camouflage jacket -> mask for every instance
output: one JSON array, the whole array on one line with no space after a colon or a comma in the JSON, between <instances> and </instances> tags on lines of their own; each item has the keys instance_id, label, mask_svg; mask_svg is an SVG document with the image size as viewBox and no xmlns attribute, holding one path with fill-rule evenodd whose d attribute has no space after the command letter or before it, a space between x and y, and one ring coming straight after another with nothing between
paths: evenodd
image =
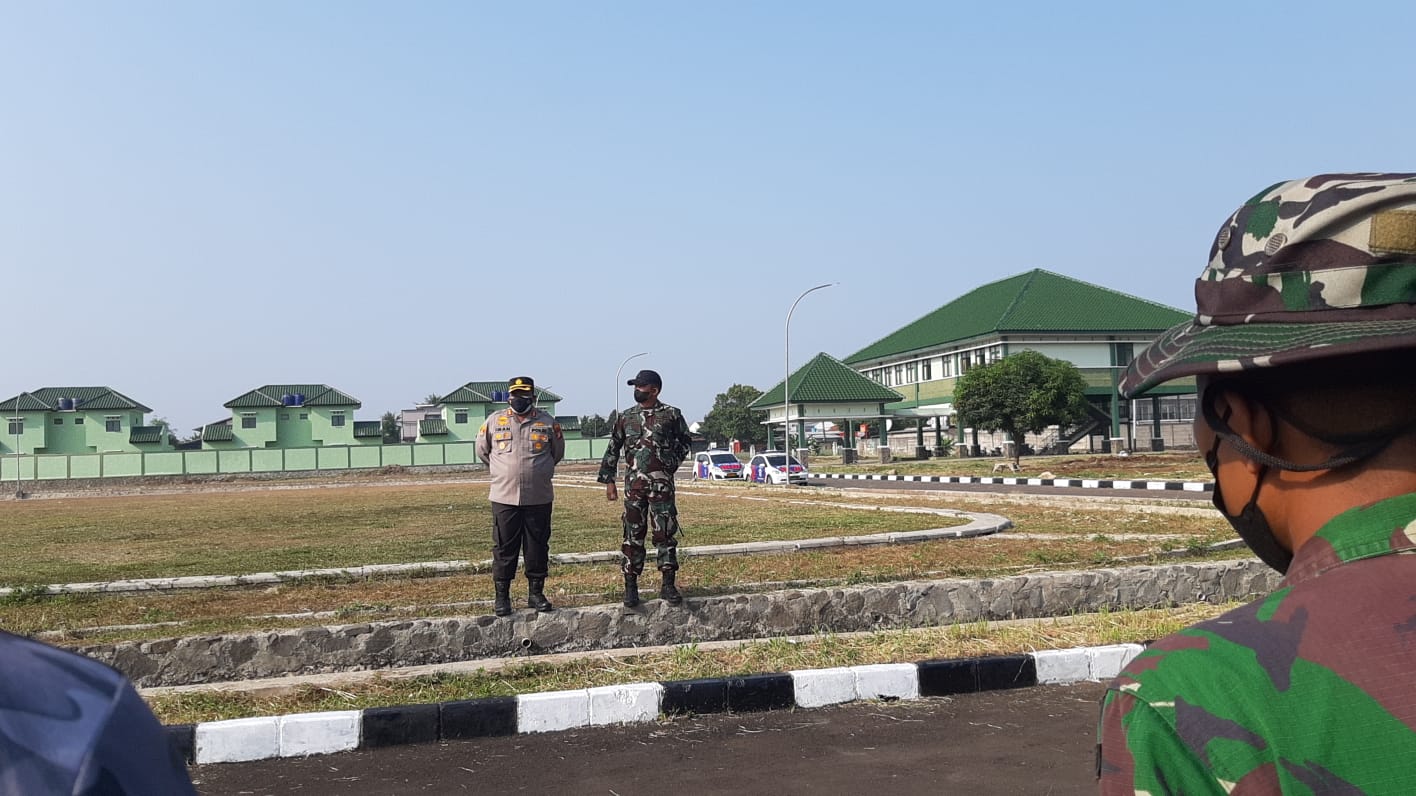
<instances>
[{"instance_id":1,"label":"camouflage jacket","mask_svg":"<svg viewBox=\"0 0 1416 796\"><path fill-rule=\"evenodd\" d=\"M184 763L177 758L161 725L122 674L96 661L31 640L0 632L0 761L0 794L194 794Z\"/></svg>"},{"instance_id":2,"label":"camouflage jacket","mask_svg":"<svg viewBox=\"0 0 1416 796\"><path fill-rule=\"evenodd\" d=\"M610 483L614 481L621 452L625 455L626 480L632 480L637 476L657 472L673 474L690 452L691 444L690 433L679 409L666 404L658 403L653 407L646 409L638 405L630 407L619 416L612 431L610 443L602 459L597 479L600 483Z\"/></svg>"},{"instance_id":3,"label":"camouflage jacket","mask_svg":"<svg viewBox=\"0 0 1416 796\"><path fill-rule=\"evenodd\" d=\"M1270 596L1175 634L1150 646L1110 684L1102 709L1098 766L1102 793L1416 793L1416 579L1416 492L1348 511L1333 519L1300 548L1280 588Z\"/></svg>"}]
</instances>

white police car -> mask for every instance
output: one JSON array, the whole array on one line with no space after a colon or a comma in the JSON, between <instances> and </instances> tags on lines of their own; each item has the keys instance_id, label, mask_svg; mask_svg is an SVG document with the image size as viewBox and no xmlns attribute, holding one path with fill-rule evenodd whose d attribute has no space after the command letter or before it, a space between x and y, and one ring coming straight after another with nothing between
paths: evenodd
<instances>
[{"instance_id":1,"label":"white police car","mask_svg":"<svg viewBox=\"0 0 1416 796\"><path fill-rule=\"evenodd\" d=\"M735 454L729 451L712 450L696 454L692 478L717 480L722 479L742 479L744 475L744 467Z\"/></svg>"},{"instance_id":2,"label":"white police car","mask_svg":"<svg viewBox=\"0 0 1416 796\"><path fill-rule=\"evenodd\" d=\"M795 457L788 457L785 453L778 451L770 451L753 457L748 466L748 479L754 483L783 484L789 479L791 484L805 484L809 474L807 468Z\"/></svg>"}]
</instances>

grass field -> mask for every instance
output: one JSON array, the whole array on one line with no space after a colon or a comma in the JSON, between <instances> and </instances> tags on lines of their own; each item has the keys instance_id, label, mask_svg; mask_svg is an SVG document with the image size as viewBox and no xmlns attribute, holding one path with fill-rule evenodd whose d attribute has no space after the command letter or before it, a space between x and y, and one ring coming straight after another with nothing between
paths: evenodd
<instances>
[{"instance_id":1,"label":"grass field","mask_svg":"<svg viewBox=\"0 0 1416 796\"><path fill-rule=\"evenodd\" d=\"M202 574L240 574L252 572L489 557L490 510L485 483L368 487L38 500L6 504L6 531L0 538L0 584L18 585ZM678 501L684 524L683 546L848 535L944 527L960 521L938 516L888 514L799 505L785 511L765 511L761 503L742 501L739 495L684 495ZM618 550L620 537L619 504L608 504L601 489L559 488L553 518L555 553Z\"/></svg>"},{"instance_id":2,"label":"grass field","mask_svg":"<svg viewBox=\"0 0 1416 796\"><path fill-rule=\"evenodd\" d=\"M485 484L445 484L48 500L7 504L9 530L0 547L9 583L45 583L175 574L233 574L264 570L489 556L490 534ZM830 549L785 555L684 558L679 582L691 596L769 590L787 585L824 586L918 578L995 576L1053 569L1094 567L1165 550L1195 550L1233 534L1217 516L1148 515L1116 507L1042 501L1016 504L1001 498L942 499L924 492L898 495L729 487L697 490L685 484L680 503L687 545L767 539L791 539L939 527L949 518L845 509L785 501L926 506L998 513L1014 519L1015 531L990 537L882 547ZM492 585L485 573L431 578L330 579L273 586L159 593L41 597L25 591L0 600L0 627L20 633L60 632L68 644L361 621L398 616L464 615L486 613ZM619 544L618 507L607 503L599 489L559 489L552 552L612 550ZM617 565L552 566L548 594L560 605L598 604L620 598ZM642 586L656 589L657 577L649 573ZM518 600L524 599L524 580L513 588ZM140 627L94 630L119 624Z\"/></svg>"}]
</instances>

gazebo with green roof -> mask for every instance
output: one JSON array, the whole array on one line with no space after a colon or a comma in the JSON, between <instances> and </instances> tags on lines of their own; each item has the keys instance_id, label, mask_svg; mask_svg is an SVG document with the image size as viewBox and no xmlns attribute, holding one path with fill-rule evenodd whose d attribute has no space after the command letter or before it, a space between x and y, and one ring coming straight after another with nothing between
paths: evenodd
<instances>
[{"instance_id":1,"label":"gazebo with green roof","mask_svg":"<svg viewBox=\"0 0 1416 796\"><path fill-rule=\"evenodd\" d=\"M852 421L875 420L890 416L885 404L901 401L905 396L865 377L842 362L824 353L820 353L790 375L790 407L786 406L785 384L781 381L749 405L749 409L768 413L763 423L768 426L768 447L772 447L774 426L792 422L797 424L797 439L805 439L805 423L827 421L840 423L844 429ZM845 441L849 447L851 436L847 432Z\"/></svg>"},{"instance_id":2,"label":"gazebo with green roof","mask_svg":"<svg viewBox=\"0 0 1416 796\"><path fill-rule=\"evenodd\" d=\"M1187 312L1039 268L977 287L848 356L843 361L877 383L900 391L903 400L886 406L897 415L953 417L952 397L958 377L972 367L988 364L1019 350L1031 350L1077 365L1088 384L1087 395L1093 419L1055 442L1064 447L1088 434L1109 432L1111 437L1120 436L1121 422L1131 420L1116 391L1117 378L1136 353L1169 328L1191 317ZM1160 396L1193 394L1193 378L1167 384L1153 393L1153 416L1159 418Z\"/></svg>"}]
</instances>

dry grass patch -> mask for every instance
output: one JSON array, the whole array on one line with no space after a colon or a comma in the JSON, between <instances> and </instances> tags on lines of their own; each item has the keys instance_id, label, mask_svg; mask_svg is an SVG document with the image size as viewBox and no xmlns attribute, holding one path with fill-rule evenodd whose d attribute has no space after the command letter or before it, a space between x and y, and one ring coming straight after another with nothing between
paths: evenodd
<instances>
[{"instance_id":1,"label":"dry grass patch","mask_svg":"<svg viewBox=\"0 0 1416 796\"><path fill-rule=\"evenodd\" d=\"M16 585L208 574L239 574L252 572L489 557L490 509L485 483L255 491L48 500L12 503L6 507L6 533L0 537L0 561L6 562L0 583ZM693 545L851 535L943 527L960 522L946 517L877 513L804 505L787 512L763 509L766 504L735 499L730 495L684 495L679 503L685 526L681 544ZM559 489L553 518L555 552L586 552L616 549L620 534L619 505L605 502L602 491L567 487Z\"/></svg>"},{"instance_id":2,"label":"dry grass patch","mask_svg":"<svg viewBox=\"0 0 1416 796\"><path fill-rule=\"evenodd\" d=\"M69 595L51 598L0 602L0 625L14 633L68 632L53 641L67 645L359 622L406 616L427 617L487 614L493 590L487 574L417 579L382 579L295 583L265 588L238 588L139 595ZM1120 558L1145 555L1156 548L1153 542L1060 537L1043 542L1000 535L967 540L935 541L910 545L822 550L783 555L683 558L678 584L692 597L774 590L786 587L826 587L915 579L995 577L1063 569L1082 569L1114 564ZM547 585L549 597L560 607L617 602L620 598L621 580L617 565L553 566ZM181 625L93 631L84 628L183 621ZM522 605L526 591L523 578L512 587L516 606ZM652 565L640 584L648 591L658 587ZM318 611L321 615L272 619L271 615ZM1205 558L1233 557L1237 553Z\"/></svg>"},{"instance_id":3,"label":"dry grass patch","mask_svg":"<svg viewBox=\"0 0 1416 796\"><path fill-rule=\"evenodd\" d=\"M923 629L889 631L845 637L826 635L806 640L774 639L709 650L689 644L661 652L630 656L595 654L556 664L533 660L493 670L402 679L378 678L333 688L305 686L283 696L262 696L238 692L187 692L147 698L164 723L174 724L280 714L414 704L634 683L779 672L793 670L1032 652L1036 650L1141 641L1157 638L1234 606L1191 605L1175 609L1089 615L1031 622L979 623Z\"/></svg>"}]
</instances>

